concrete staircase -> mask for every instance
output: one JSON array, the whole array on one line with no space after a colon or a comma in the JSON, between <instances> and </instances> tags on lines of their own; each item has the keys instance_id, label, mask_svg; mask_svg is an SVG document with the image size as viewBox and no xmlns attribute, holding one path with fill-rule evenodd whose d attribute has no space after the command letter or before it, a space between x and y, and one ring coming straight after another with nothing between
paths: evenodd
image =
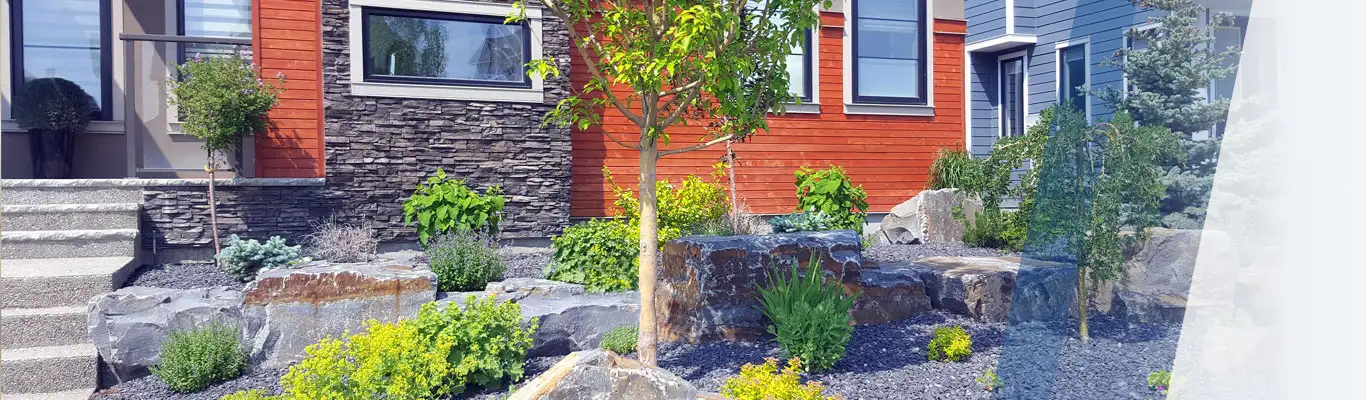
<instances>
[{"instance_id":1,"label":"concrete staircase","mask_svg":"<svg viewBox=\"0 0 1366 400\"><path fill-rule=\"evenodd\" d=\"M5 181L0 188L0 392L5 400L42 399L87 399L98 385L98 354L87 333L86 315L87 303L91 297L118 289L137 265L139 204L143 198L139 186L82 185L80 181Z\"/></svg>"}]
</instances>

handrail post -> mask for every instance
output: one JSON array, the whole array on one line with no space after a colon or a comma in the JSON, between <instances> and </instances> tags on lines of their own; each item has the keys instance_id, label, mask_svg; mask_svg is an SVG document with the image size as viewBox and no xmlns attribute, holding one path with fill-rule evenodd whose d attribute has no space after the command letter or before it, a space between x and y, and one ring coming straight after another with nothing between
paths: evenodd
<instances>
[{"instance_id":1,"label":"handrail post","mask_svg":"<svg viewBox=\"0 0 1366 400\"><path fill-rule=\"evenodd\" d=\"M125 138L127 149L127 178L137 178L137 172L142 162L141 151L141 142L142 136L137 123L138 117L135 90L136 85L135 78L136 41L124 40L124 78L123 82L124 134L130 136Z\"/></svg>"}]
</instances>

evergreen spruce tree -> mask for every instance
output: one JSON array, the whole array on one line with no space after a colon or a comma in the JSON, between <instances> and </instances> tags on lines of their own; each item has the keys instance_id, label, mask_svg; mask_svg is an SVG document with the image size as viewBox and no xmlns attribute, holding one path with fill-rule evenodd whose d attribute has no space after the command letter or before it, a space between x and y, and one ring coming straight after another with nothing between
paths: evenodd
<instances>
[{"instance_id":1,"label":"evergreen spruce tree","mask_svg":"<svg viewBox=\"0 0 1366 400\"><path fill-rule=\"evenodd\" d=\"M1209 98L1206 94L1213 81L1232 76L1236 70L1236 49L1215 48L1212 27L1227 25L1229 19L1224 15L1212 13L1188 0L1131 0L1138 7L1159 12L1160 16L1151 19L1158 24L1154 29L1129 31L1126 35L1134 41L1145 40L1148 46L1142 48L1122 48L1109 63L1118 66L1127 78L1127 93L1121 88L1108 87L1098 91L1097 96L1117 111L1129 112L1136 124L1165 127L1181 137L1182 153L1162 162L1166 175L1162 178L1167 190L1161 204L1162 225L1172 228L1195 229L1202 227L1218 155L1219 137L1195 140L1193 135L1225 122L1229 103L1227 98ZM1198 23L1208 15L1208 21L1204 28Z\"/></svg>"}]
</instances>

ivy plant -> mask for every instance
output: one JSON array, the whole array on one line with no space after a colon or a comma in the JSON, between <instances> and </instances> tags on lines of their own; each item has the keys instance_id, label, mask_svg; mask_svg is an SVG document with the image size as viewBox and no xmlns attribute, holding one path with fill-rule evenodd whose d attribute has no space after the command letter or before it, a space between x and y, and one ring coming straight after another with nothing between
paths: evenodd
<instances>
[{"instance_id":1,"label":"ivy plant","mask_svg":"<svg viewBox=\"0 0 1366 400\"><path fill-rule=\"evenodd\" d=\"M449 178L443 168L438 168L436 174L419 184L414 192L403 204L405 225L416 225L419 240L425 247L431 237L444 233L475 232L496 235L505 203L501 188L497 186L488 187L482 196L469 188L463 180Z\"/></svg>"}]
</instances>

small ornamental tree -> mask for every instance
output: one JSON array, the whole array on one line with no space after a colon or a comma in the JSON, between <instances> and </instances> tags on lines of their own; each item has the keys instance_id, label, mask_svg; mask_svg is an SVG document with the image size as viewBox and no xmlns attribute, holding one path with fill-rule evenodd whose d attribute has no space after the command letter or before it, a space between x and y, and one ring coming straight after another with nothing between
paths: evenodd
<instances>
[{"instance_id":1,"label":"small ornamental tree","mask_svg":"<svg viewBox=\"0 0 1366 400\"><path fill-rule=\"evenodd\" d=\"M656 188L656 166L661 158L744 138L767 127L766 118L769 111L783 112L783 104L797 101L789 92L785 57L806 38L805 32L819 24L816 6L829 0L535 0L544 11L565 22L572 47L583 60L590 80L563 99L546 117L546 123L583 128L599 123L603 110L615 109L638 128L639 134L621 138L606 132L611 141L639 152L640 237L639 288L643 300L640 314L638 356L647 365L656 365L655 337L657 329L653 302L658 246ZM701 143L670 148L669 126L689 124L705 126L706 135ZM558 77L557 63L565 60L539 59L528 62L528 73ZM518 22L526 19L526 3L517 1L507 22Z\"/></svg>"},{"instance_id":2,"label":"small ornamental tree","mask_svg":"<svg viewBox=\"0 0 1366 400\"><path fill-rule=\"evenodd\" d=\"M1167 191L1161 205L1164 225L1172 228L1197 229L1202 226L1218 155L1220 138L1195 140L1192 134L1212 129L1226 120L1230 99L1206 96L1212 82L1233 76L1237 69L1237 49L1215 47L1214 27L1227 25L1229 18L1219 13L1213 13L1189 0L1131 0L1135 6L1162 14L1150 20L1157 23L1154 29L1128 31L1129 39L1146 41L1147 47L1120 49L1108 63L1119 68L1126 78L1128 88L1110 86L1097 91L1097 96L1115 110L1128 112L1137 124L1166 127L1181 138L1182 152L1161 161L1166 174L1163 178ZM1209 15L1207 27L1198 23Z\"/></svg>"}]
</instances>

